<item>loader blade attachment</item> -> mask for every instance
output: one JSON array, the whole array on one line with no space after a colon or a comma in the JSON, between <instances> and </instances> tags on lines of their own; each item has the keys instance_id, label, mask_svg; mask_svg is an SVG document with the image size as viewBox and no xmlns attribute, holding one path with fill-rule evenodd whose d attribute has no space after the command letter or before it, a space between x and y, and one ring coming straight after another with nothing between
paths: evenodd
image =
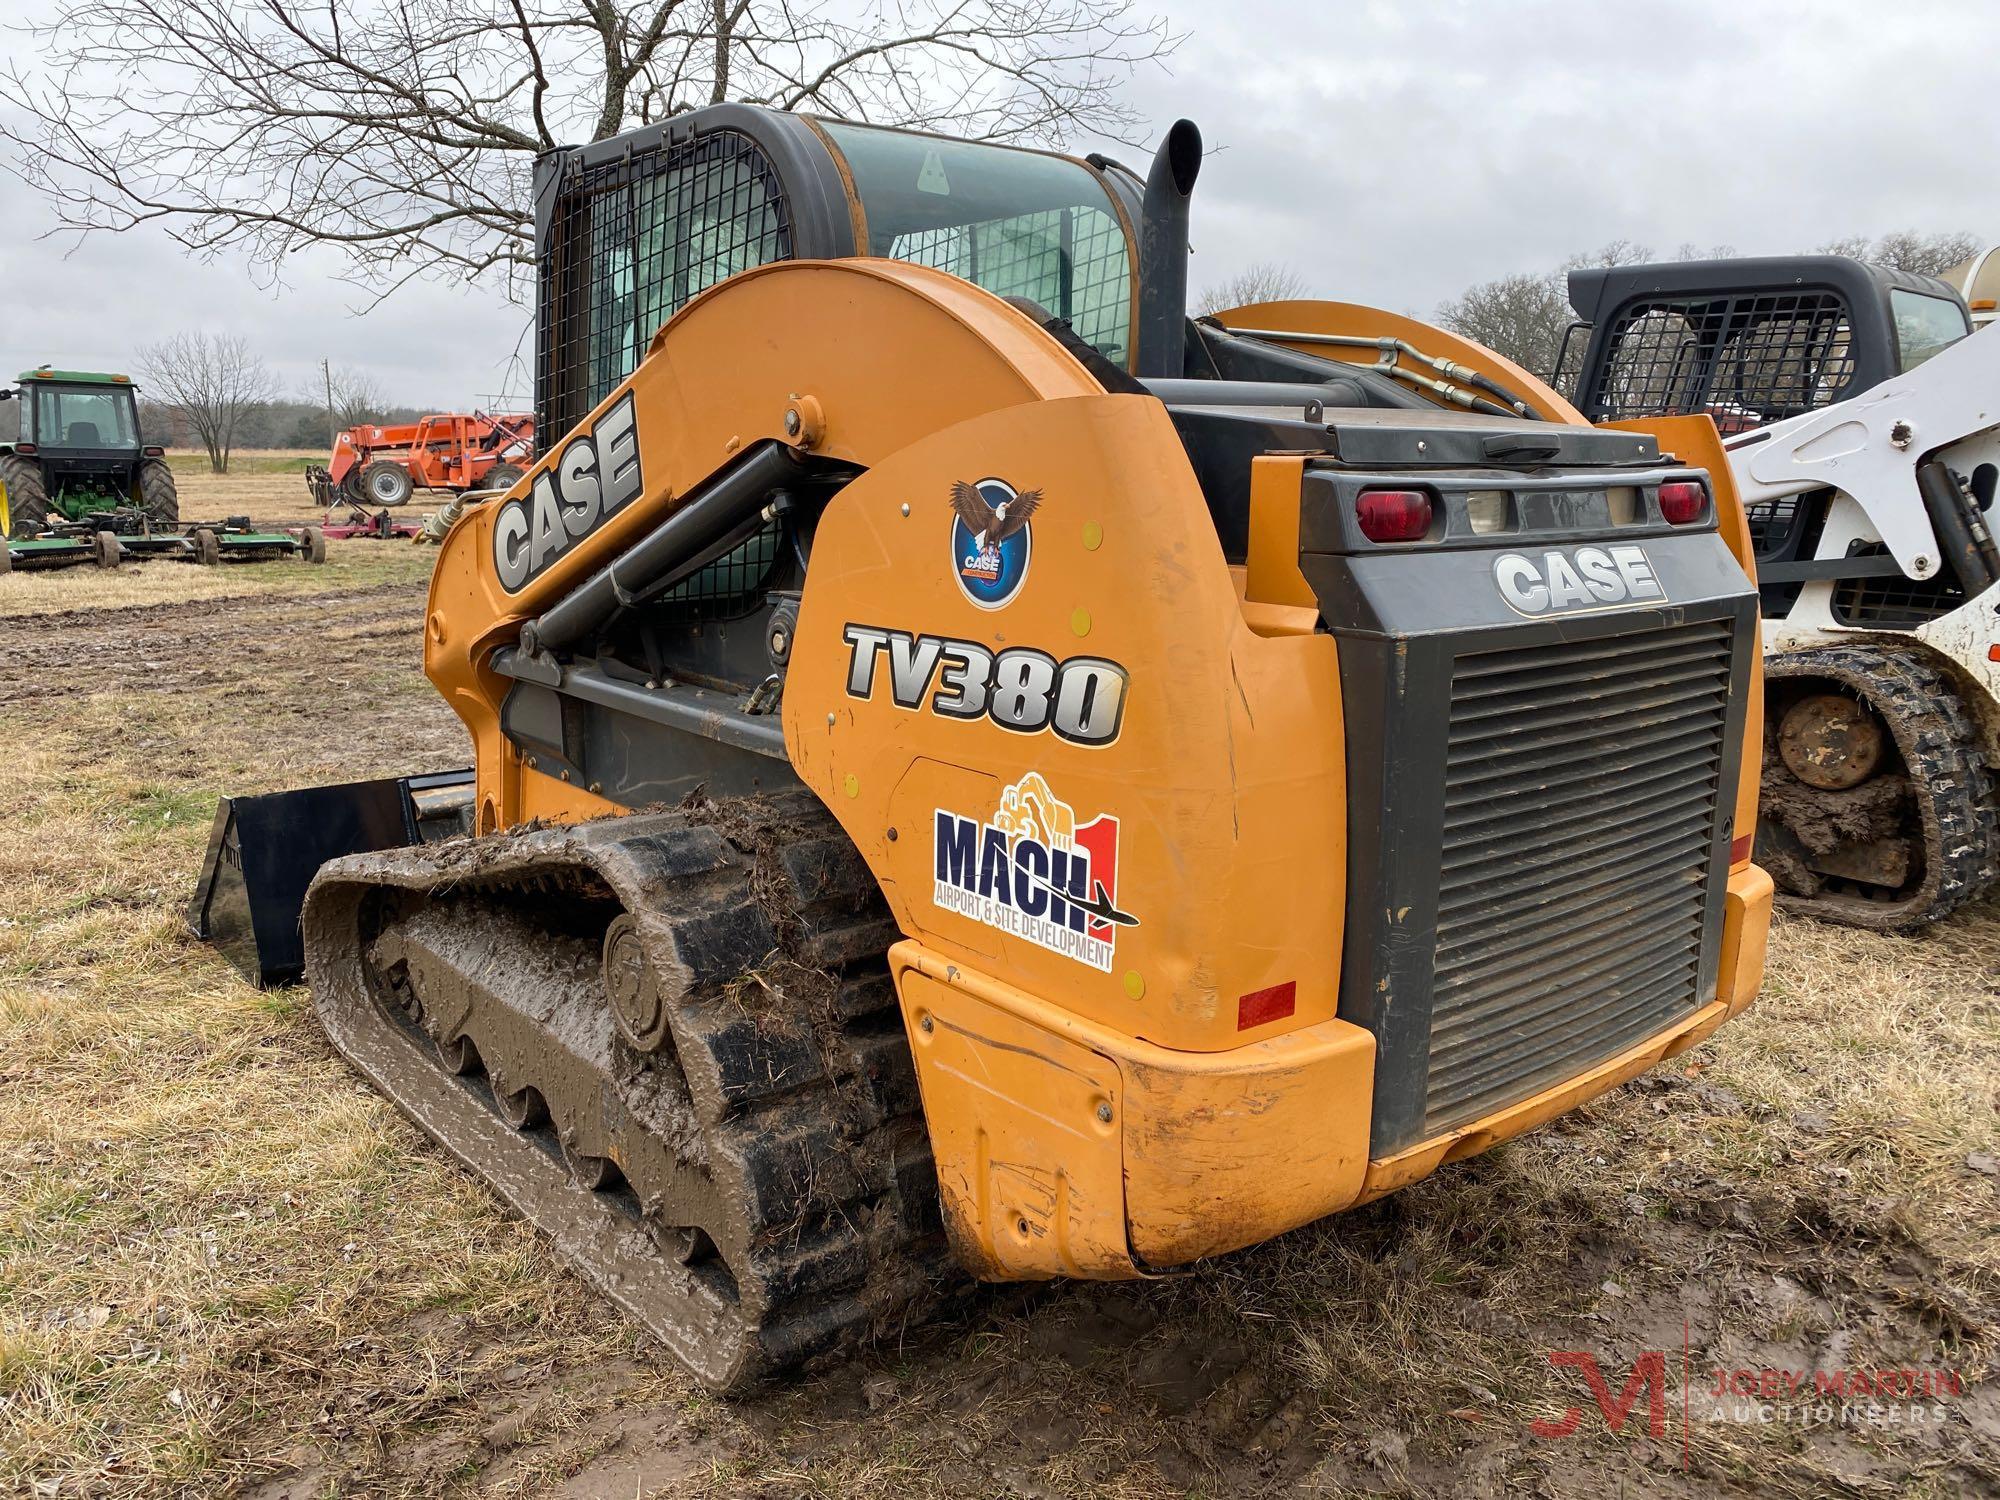
<instances>
[{"instance_id":1,"label":"loader blade attachment","mask_svg":"<svg viewBox=\"0 0 2000 1500\"><path fill-rule=\"evenodd\" d=\"M323 863L342 856L429 842L468 830L474 772L467 769L304 788L278 793L221 798L198 885L187 911L188 925L195 938L213 945L252 983L262 989L298 981L305 967L299 919L307 888Z\"/></svg>"}]
</instances>

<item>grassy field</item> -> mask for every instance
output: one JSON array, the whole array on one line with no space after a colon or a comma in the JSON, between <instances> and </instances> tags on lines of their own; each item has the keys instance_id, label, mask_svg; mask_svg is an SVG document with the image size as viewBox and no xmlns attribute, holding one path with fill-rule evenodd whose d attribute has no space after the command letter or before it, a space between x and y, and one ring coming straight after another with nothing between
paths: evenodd
<instances>
[{"instance_id":1,"label":"grassy field","mask_svg":"<svg viewBox=\"0 0 2000 1500\"><path fill-rule=\"evenodd\" d=\"M1913 940L1779 921L1763 999L1710 1043L1556 1124L1366 1209L1156 1283L985 1290L896 1342L742 1404L707 1399L331 1054L300 991L258 994L180 926L218 794L463 764L463 731L420 676L417 633L430 554L400 543L341 542L326 567L174 568L0 580L0 718L10 791L0 853L0 1492L40 1495L1109 1496L1300 1494L1962 1496L2000 1491L2000 1166L2000 904L1990 901ZM1721 1420L1705 1397L1720 1370L1811 1370L1945 1368L1964 1381L1917 1419ZM1593 1352L1615 1396L1644 1351L1665 1351L1666 1429L1650 1436L1644 1398L1621 1434L1611 1432L1563 1350ZM1540 1438L1529 1425L1577 1406L1585 1418L1571 1437Z\"/></svg>"}]
</instances>

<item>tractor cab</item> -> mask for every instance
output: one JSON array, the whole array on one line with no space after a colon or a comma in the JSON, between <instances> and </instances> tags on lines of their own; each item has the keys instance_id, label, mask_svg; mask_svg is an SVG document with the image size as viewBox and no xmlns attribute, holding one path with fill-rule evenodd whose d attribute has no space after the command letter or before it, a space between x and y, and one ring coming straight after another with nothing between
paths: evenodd
<instances>
[{"instance_id":1,"label":"tractor cab","mask_svg":"<svg viewBox=\"0 0 2000 1500\"><path fill-rule=\"evenodd\" d=\"M20 402L18 453L39 458L50 498L63 502L67 512L76 502L112 506L130 504L133 475L142 456L134 386L127 375L58 371L45 366L21 373L15 398Z\"/></svg>"},{"instance_id":2,"label":"tractor cab","mask_svg":"<svg viewBox=\"0 0 2000 1500\"><path fill-rule=\"evenodd\" d=\"M161 447L143 445L136 406L136 387L128 375L58 370L45 365L20 373L18 390L0 392L0 399L15 404L17 438L0 444L0 535L37 546L65 528L82 528L83 539L108 530L122 535L172 529L179 524L177 488ZM50 555L69 555L65 549L49 547Z\"/></svg>"},{"instance_id":3,"label":"tractor cab","mask_svg":"<svg viewBox=\"0 0 2000 1500\"><path fill-rule=\"evenodd\" d=\"M50 494L88 490L123 498L140 455L138 404L131 376L52 370L47 365L20 373L20 436L15 450L40 455L50 483Z\"/></svg>"},{"instance_id":4,"label":"tractor cab","mask_svg":"<svg viewBox=\"0 0 2000 1500\"><path fill-rule=\"evenodd\" d=\"M59 372L44 367L21 374L22 438L46 449L73 452L129 452L139 447L135 392L128 376Z\"/></svg>"}]
</instances>

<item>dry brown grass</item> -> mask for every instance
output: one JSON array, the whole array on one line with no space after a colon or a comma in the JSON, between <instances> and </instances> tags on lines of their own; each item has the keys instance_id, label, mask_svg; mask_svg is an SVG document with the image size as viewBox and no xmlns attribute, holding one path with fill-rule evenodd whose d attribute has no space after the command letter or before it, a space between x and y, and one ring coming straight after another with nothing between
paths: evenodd
<instances>
[{"instance_id":1,"label":"dry brown grass","mask_svg":"<svg viewBox=\"0 0 2000 1500\"><path fill-rule=\"evenodd\" d=\"M80 614L0 625L15 654L54 641L95 661L122 642L157 663L0 700L10 794L0 847L0 1490L48 1494L1098 1495L1305 1493L1950 1495L1994 1492L2000 1405L1991 1373L2000 1308L2000 1182L1973 1164L2000 1153L2000 903L1991 901L1914 940L1780 921L1763 1000L1707 1046L1553 1126L1377 1205L1169 1280L1129 1287L986 1291L897 1344L733 1407L702 1396L330 1054L298 992L257 995L179 928L216 792L453 763L464 754L460 729L419 677L411 644L422 601L401 546L353 542L338 571L272 565L223 574L235 595L123 613L101 598ZM1961 1369L1974 1384L1935 1432L1696 1423L1687 1445L1610 1435L1549 1349L1594 1349L1617 1385L1636 1350L1679 1347L1686 1325L1698 1381L1713 1365L1924 1364ZM1534 1439L1525 1424L1581 1400L1591 1422L1563 1443ZM214 644L170 641L193 620ZM311 672L272 669L327 649Z\"/></svg>"},{"instance_id":2,"label":"dry brown grass","mask_svg":"<svg viewBox=\"0 0 2000 1500\"><path fill-rule=\"evenodd\" d=\"M257 563L228 563L210 569L180 562L126 563L111 571L85 565L61 569L13 573L0 580L0 620L30 616L49 616L81 611L278 595L306 595L363 584L428 579L438 551L401 541L329 540L327 561L319 566L289 558Z\"/></svg>"},{"instance_id":3,"label":"dry brown grass","mask_svg":"<svg viewBox=\"0 0 2000 1500\"><path fill-rule=\"evenodd\" d=\"M168 454L182 494L182 513L187 520L214 520L229 515L247 515L259 523L297 525L324 519L323 509L313 503L302 472L307 464L325 465L330 457L327 449L242 450L232 455L230 473L220 476L209 473L206 457L201 453L175 450ZM419 522L424 513L448 503L449 495L419 490L398 515Z\"/></svg>"}]
</instances>

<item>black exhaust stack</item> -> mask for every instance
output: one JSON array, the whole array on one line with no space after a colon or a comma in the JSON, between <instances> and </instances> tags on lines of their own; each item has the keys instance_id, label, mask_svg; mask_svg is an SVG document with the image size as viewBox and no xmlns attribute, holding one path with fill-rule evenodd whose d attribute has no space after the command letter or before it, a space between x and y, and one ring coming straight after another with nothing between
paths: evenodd
<instances>
[{"instance_id":1,"label":"black exhaust stack","mask_svg":"<svg viewBox=\"0 0 2000 1500\"><path fill-rule=\"evenodd\" d=\"M1202 161L1202 137L1194 122L1181 118L1167 131L1147 176L1141 210L1140 263L1136 374L1142 377L1181 378L1185 373L1189 210L1190 198Z\"/></svg>"}]
</instances>

